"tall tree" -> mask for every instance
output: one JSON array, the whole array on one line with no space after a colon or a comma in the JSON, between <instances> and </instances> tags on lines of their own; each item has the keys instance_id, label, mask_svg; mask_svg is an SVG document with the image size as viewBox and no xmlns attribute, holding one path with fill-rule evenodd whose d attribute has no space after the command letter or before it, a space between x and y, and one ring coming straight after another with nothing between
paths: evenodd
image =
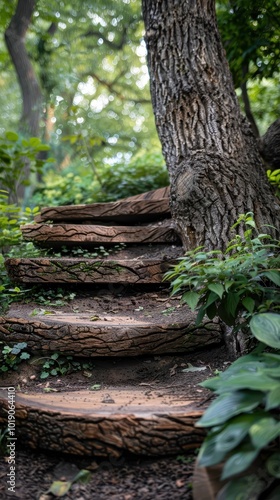
<instances>
[{"instance_id":1,"label":"tall tree","mask_svg":"<svg viewBox=\"0 0 280 500\"><path fill-rule=\"evenodd\" d=\"M267 181L265 172L254 135L249 124L240 111L231 76L217 26L214 0L142 0L143 14L146 30L146 40L152 100L156 124L170 176L171 192L171 210L186 249L204 245L209 249L225 248L231 236L230 229L240 213L253 212L258 226L269 224L279 229L279 206Z\"/></svg>"},{"instance_id":2,"label":"tall tree","mask_svg":"<svg viewBox=\"0 0 280 500\"><path fill-rule=\"evenodd\" d=\"M36 4L36 0L18 0L15 12L8 27L5 32L5 41L16 71L21 90L23 103L21 122L21 126L29 135L36 136L39 134L39 126L41 111L42 93L27 51L25 45L25 39L28 28L31 22L32 15Z\"/></svg>"}]
</instances>

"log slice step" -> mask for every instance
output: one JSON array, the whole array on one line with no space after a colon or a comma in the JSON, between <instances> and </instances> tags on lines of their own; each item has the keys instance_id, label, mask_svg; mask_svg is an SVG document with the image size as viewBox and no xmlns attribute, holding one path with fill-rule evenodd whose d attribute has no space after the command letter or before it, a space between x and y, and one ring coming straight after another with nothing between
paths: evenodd
<instances>
[{"instance_id":1,"label":"log slice step","mask_svg":"<svg viewBox=\"0 0 280 500\"><path fill-rule=\"evenodd\" d=\"M35 303L27 304L12 304L4 317L0 318L0 341L9 343L14 342L26 342L30 352L37 353L48 353L59 352L64 354L88 357L131 357L135 356L193 352L205 347L220 344L222 340L222 331L218 322L207 320L199 327L195 326L196 314L191 311L186 304L181 304L179 299L173 299L169 300L166 292L161 294L145 293L133 293L128 289L122 297L111 293L91 297L89 291L87 295L79 295L67 305L58 307L52 306L40 306Z\"/></svg>"},{"instance_id":2,"label":"log slice step","mask_svg":"<svg viewBox=\"0 0 280 500\"><path fill-rule=\"evenodd\" d=\"M165 272L169 269L171 265L177 262L173 260L150 259L144 258L118 260L120 259L108 259L66 258L11 258L6 260L5 265L11 279L19 283L70 284L99 283L141 284L161 283Z\"/></svg>"},{"instance_id":3,"label":"log slice step","mask_svg":"<svg viewBox=\"0 0 280 500\"><path fill-rule=\"evenodd\" d=\"M180 401L170 394L159 394L154 391L147 391L146 387L137 388L133 387L119 387L114 389L110 387L99 391L91 391L87 390L70 392L54 393L34 393L28 394L16 393L16 437L24 445L32 448L83 456L110 457L118 457L124 453L131 453L137 455L155 456L182 453L199 446L203 438L203 431L195 427L195 423L202 413L202 409L192 400ZM7 425L7 390L1 388L0 393L0 425Z\"/></svg>"},{"instance_id":4,"label":"log slice step","mask_svg":"<svg viewBox=\"0 0 280 500\"><path fill-rule=\"evenodd\" d=\"M86 224L82 225L70 224L30 224L20 227L25 240L35 242L43 246L78 245L93 245L104 243L108 244L121 243L141 243L172 243L180 241L176 233L172 221L166 220L156 224L141 226L107 226Z\"/></svg>"},{"instance_id":5,"label":"log slice step","mask_svg":"<svg viewBox=\"0 0 280 500\"><path fill-rule=\"evenodd\" d=\"M135 223L143 221L155 220L157 218L170 216L169 199L163 198L158 200L138 200L132 201L123 200L114 202L77 205L72 205L52 207L45 207L41 209L41 213L35 219L36 223L47 221L82 221L82 222L91 220L98 221L113 221L129 223Z\"/></svg>"}]
</instances>

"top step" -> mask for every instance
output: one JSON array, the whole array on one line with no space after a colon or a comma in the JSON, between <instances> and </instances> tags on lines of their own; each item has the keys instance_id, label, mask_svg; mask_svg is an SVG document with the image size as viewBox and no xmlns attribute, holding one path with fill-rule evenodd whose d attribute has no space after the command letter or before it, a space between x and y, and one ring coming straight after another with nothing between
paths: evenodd
<instances>
[{"instance_id":1,"label":"top step","mask_svg":"<svg viewBox=\"0 0 280 500\"><path fill-rule=\"evenodd\" d=\"M51 221L58 222L78 222L83 221L109 222L107 221L126 223L144 222L153 221L157 219L170 217L169 199L165 198L160 200L119 201L115 202L89 204L85 205L81 205L49 207L42 208L40 215L35 218L36 223Z\"/></svg>"},{"instance_id":2,"label":"top step","mask_svg":"<svg viewBox=\"0 0 280 500\"><path fill-rule=\"evenodd\" d=\"M96 221L105 222L109 221L131 223L153 221L160 218L166 218L170 217L169 197L165 195L169 193L169 188L162 188L160 189L114 202L87 204L82 205L49 207L42 208L41 213L35 220L37 223L49 221L62 222Z\"/></svg>"}]
</instances>

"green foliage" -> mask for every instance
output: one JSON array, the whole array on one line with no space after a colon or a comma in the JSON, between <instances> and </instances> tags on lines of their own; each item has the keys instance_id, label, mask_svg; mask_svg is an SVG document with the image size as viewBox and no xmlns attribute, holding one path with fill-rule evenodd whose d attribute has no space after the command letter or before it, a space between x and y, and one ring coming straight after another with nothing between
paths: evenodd
<instances>
[{"instance_id":1,"label":"green foliage","mask_svg":"<svg viewBox=\"0 0 280 500\"><path fill-rule=\"evenodd\" d=\"M0 356L0 372L6 372L9 370L17 370L18 366L21 362L29 359L30 355L26 351L27 344L24 342L15 344L12 346L7 345L3 345L3 342L0 342L2 345Z\"/></svg>"},{"instance_id":2,"label":"green foliage","mask_svg":"<svg viewBox=\"0 0 280 500\"><path fill-rule=\"evenodd\" d=\"M161 154L155 154L149 153L140 155L126 164L119 164L109 165L97 168L98 174L89 166L79 165L81 166L74 165L64 169L59 174L50 169L44 174L42 186L37 189L32 200L33 203L41 206L53 205L62 205L112 201L141 193L168 185L168 174Z\"/></svg>"},{"instance_id":3,"label":"green foliage","mask_svg":"<svg viewBox=\"0 0 280 500\"><path fill-rule=\"evenodd\" d=\"M0 191L0 249L2 253L4 248L14 245L18 245L21 239L21 233L19 228L20 208L14 204L9 204L8 199L8 195L6 191Z\"/></svg>"},{"instance_id":4,"label":"green foliage","mask_svg":"<svg viewBox=\"0 0 280 500\"><path fill-rule=\"evenodd\" d=\"M23 242L22 235L20 229L20 225L29 222L38 212L38 207L32 208L34 209L27 208L23 211L15 204L9 203L7 193L3 191L0 191L0 311L4 311L8 304L24 292L17 287L13 287L6 272L4 264L5 260L5 256L14 257L24 256L25 257L38 256L41 252L31 243L27 243Z\"/></svg>"},{"instance_id":5,"label":"green foliage","mask_svg":"<svg viewBox=\"0 0 280 500\"><path fill-rule=\"evenodd\" d=\"M217 315L228 325L236 328L245 327L252 315L257 312L272 311L279 311L280 293L277 288L280 284L280 265L279 242L274 241L266 234L258 234L254 237L255 225L252 214L240 215L238 220L232 229L240 228L241 224L245 225L244 236L237 234L229 244L224 255L221 251L206 252L200 247L187 253L174 268L166 274L166 278L172 280L172 293L183 293L182 299L189 305L192 310L198 309L197 324L201 322L205 314L212 320Z\"/></svg>"},{"instance_id":6,"label":"green foliage","mask_svg":"<svg viewBox=\"0 0 280 500\"><path fill-rule=\"evenodd\" d=\"M60 287L57 288L53 287L50 289L43 289L40 287L35 286L29 292L26 292L26 300L32 300L35 296L37 304L49 307L60 307L65 305L75 298L76 293L70 291L66 291L66 290Z\"/></svg>"},{"instance_id":7,"label":"green foliage","mask_svg":"<svg viewBox=\"0 0 280 500\"><path fill-rule=\"evenodd\" d=\"M20 138L18 134L11 131L6 131L3 137L0 137L0 185L10 193L17 196L17 192L20 185L28 186L31 182L26 177L26 166L28 165L30 172L40 172L45 161L38 159L38 153L42 151L47 151L50 149L48 145L43 144L39 138L33 137L28 139Z\"/></svg>"},{"instance_id":8,"label":"green foliage","mask_svg":"<svg viewBox=\"0 0 280 500\"><path fill-rule=\"evenodd\" d=\"M280 315L272 313L262 313L254 316L249 323L253 335L263 342L262 348L237 360L224 372L213 378L200 384L213 391L218 396L205 412L197 425L201 427L211 428L201 448L198 457L200 466L210 466L224 461L221 479L226 480L230 479L234 476L247 470L261 453L264 461L264 466L268 475L279 478L280 462L280 454L277 450L280 433L280 421L279 417L280 401ZM244 480L231 480L226 486L227 500L235 500L244 486ZM263 352L266 345L276 349L276 351ZM258 494L262 492L263 483L258 481ZM250 499L250 495L243 498ZM250 480L250 475L246 481Z\"/></svg>"},{"instance_id":9,"label":"green foliage","mask_svg":"<svg viewBox=\"0 0 280 500\"><path fill-rule=\"evenodd\" d=\"M269 170L267 172L267 176L270 183L274 186L276 191L275 192L276 196L280 197L280 169L278 169L273 171Z\"/></svg>"},{"instance_id":10,"label":"green foliage","mask_svg":"<svg viewBox=\"0 0 280 500\"><path fill-rule=\"evenodd\" d=\"M41 379L45 379L52 376L62 376L74 372L80 371L84 371L84 375L90 378L91 374L88 370L93 370L94 366L91 362L79 361L71 356L64 356L59 353L54 353L49 357L39 358L31 363L38 363L42 364L42 370L40 376Z\"/></svg>"},{"instance_id":11,"label":"green foliage","mask_svg":"<svg viewBox=\"0 0 280 500\"><path fill-rule=\"evenodd\" d=\"M227 56L236 86L240 86L244 79L253 78L273 77L279 70L279 47L280 25L280 5L279 0L256 0L253 2L250 0L219 0L217 3L217 16L219 29L227 52Z\"/></svg>"}]
</instances>

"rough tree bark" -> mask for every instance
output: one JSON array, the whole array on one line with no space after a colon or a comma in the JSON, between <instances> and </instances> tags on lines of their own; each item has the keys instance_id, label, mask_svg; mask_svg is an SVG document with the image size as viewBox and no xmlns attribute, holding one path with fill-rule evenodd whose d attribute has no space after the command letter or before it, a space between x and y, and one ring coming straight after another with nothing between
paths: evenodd
<instances>
[{"instance_id":1,"label":"rough tree bark","mask_svg":"<svg viewBox=\"0 0 280 500\"><path fill-rule=\"evenodd\" d=\"M279 228L279 206L268 183L255 138L247 120L241 115L231 76L217 27L214 0L142 0L151 84L151 92L156 124L170 176L171 192L171 210L185 247L192 248L202 244L208 249L219 248L224 249L231 235L230 228L240 213L253 212L257 225L270 224Z\"/></svg>"},{"instance_id":2,"label":"rough tree bark","mask_svg":"<svg viewBox=\"0 0 280 500\"><path fill-rule=\"evenodd\" d=\"M22 128L28 132L31 136L39 136L39 125L41 113L42 96L40 86L38 82L27 52L25 45L25 38L32 16L36 4L36 0L18 0L16 10L8 27L5 32L5 41L16 71L23 99L21 122Z\"/></svg>"}]
</instances>

